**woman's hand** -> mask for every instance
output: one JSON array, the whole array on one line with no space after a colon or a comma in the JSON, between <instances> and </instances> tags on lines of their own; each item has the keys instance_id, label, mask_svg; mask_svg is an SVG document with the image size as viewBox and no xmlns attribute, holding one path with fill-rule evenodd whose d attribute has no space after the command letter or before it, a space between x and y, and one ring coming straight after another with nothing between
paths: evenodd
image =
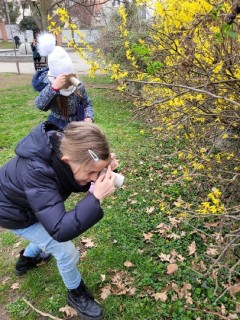
<instances>
[{"instance_id":1,"label":"woman's hand","mask_svg":"<svg viewBox=\"0 0 240 320\"><path fill-rule=\"evenodd\" d=\"M111 169L112 171L116 169L119 165L119 163L117 159L116 160L115 155L114 153L110 153L110 160L111 158L110 163Z\"/></svg>"},{"instance_id":2,"label":"woman's hand","mask_svg":"<svg viewBox=\"0 0 240 320\"><path fill-rule=\"evenodd\" d=\"M102 203L105 197L109 196L114 193L115 189L116 191L115 184L116 176L113 175L111 171L111 166L109 165L106 171L98 177L98 178L95 182L94 189L93 193L96 198Z\"/></svg>"}]
</instances>

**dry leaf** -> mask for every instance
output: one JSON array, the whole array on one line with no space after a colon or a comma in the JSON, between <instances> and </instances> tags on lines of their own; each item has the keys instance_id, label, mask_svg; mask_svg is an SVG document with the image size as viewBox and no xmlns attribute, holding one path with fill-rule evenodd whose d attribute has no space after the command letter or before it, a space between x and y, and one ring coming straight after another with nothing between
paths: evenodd
<instances>
[{"instance_id":1,"label":"dry leaf","mask_svg":"<svg viewBox=\"0 0 240 320\"><path fill-rule=\"evenodd\" d=\"M229 288L229 291L231 295L233 295L239 292L240 292L240 283L238 284L233 286Z\"/></svg>"},{"instance_id":2,"label":"dry leaf","mask_svg":"<svg viewBox=\"0 0 240 320\"><path fill-rule=\"evenodd\" d=\"M152 238L153 234L154 233L145 233L143 234L144 236L145 241L146 240L150 240Z\"/></svg>"},{"instance_id":3,"label":"dry leaf","mask_svg":"<svg viewBox=\"0 0 240 320\"><path fill-rule=\"evenodd\" d=\"M9 279L10 281L11 277L6 277L6 278L2 280L2 284L5 284Z\"/></svg>"},{"instance_id":4,"label":"dry leaf","mask_svg":"<svg viewBox=\"0 0 240 320\"><path fill-rule=\"evenodd\" d=\"M181 196L177 199L178 200L173 203L176 207L181 207L184 202L181 198Z\"/></svg>"},{"instance_id":5,"label":"dry leaf","mask_svg":"<svg viewBox=\"0 0 240 320\"><path fill-rule=\"evenodd\" d=\"M107 286L101 289L101 294L100 296L102 300L105 300L111 293L111 287L112 286L108 285Z\"/></svg>"},{"instance_id":6,"label":"dry leaf","mask_svg":"<svg viewBox=\"0 0 240 320\"><path fill-rule=\"evenodd\" d=\"M151 214L155 209L154 207L151 207L146 209L147 214Z\"/></svg>"},{"instance_id":7,"label":"dry leaf","mask_svg":"<svg viewBox=\"0 0 240 320\"><path fill-rule=\"evenodd\" d=\"M65 305L65 307L60 308L59 311L64 313L68 316L73 317L73 316L77 316L77 311L71 307L67 305Z\"/></svg>"},{"instance_id":8,"label":"dry leaf","mask_svg":"<svg viewBox=\"0 0 240 320\"><path fill-rule=\"evenodd\" d=\"M175 233L174 233L167 235L167 239L168 238L176 240L182 238L180 236Z\"/></svg>"},{"instance_id":9,"label":"dry leaf","mask_svg":"<svg viewBox=\"0 0 240 320\"><path fill-rule=\"evenodd\" d=\"M240 303L236 302L235 301L236 305L236 310L234 310L238 313L240 313Z\"/></svg>"},{"instance_id":10,"label":"dry leaf","mask_svg":"<svg viewBox=\"0 0 240 320\"><path fill-rule=\"evenodd\" d=\"M184 283L182 288L185 290L190 290L192 287L193 286L189 283Z\"/></svg>"},{"instance_id":11,"label":"dry leaf","mask_svg":"<svg viewBox=\"0 0 240 320\"><path fill-rule=\"evenodd\" d=\"M221 305L221 314L224 315L226 314L226 308L222 303Z\"/></svg>"},{"instance_id":12,"label":"dry leaf","mask_svg":"<svg viewBox=\"0 0 240 320\"><path fill-rule=\"evenodd\" d=\"M216 256L218 254L218 250L216 248L210 247L209 247L206 252L208 255L212 256Z\"/></svg>"},{"instance_id":13,"label":"dry leaf","mask_svg":"<svg viewBox=\"0 0 240 320\"><path fill-rule=\"evenodd\" d=\"M18 248L21 244L22 242L21 241L16 243L13 245L13 248Z\"/></svg>"},{"instance_id":14,"label":"dry leaf","mask_svg":"<svg viewBox=\"0 0 240 320\"><path fill-rule=\"evenodd\" d=\"M156 293L152 295L153 297L156 301L160 300L160 301L164 302L166 301L168 297L167 298L167 293L165 292L161 292L163 293Z\"/></svg>"},{"instance_id":15,"label":"dry leaf","mask_svg":"<svg viewBox=\"0 0 240 320\"><path fill-rule=\"evenodd\" d=\"M212 278L216 280L218 277L218 271L217 270L213 270L211 274L212 274Z\"/></svg>"},{"instance_id":16,"label":"dry leaf","mask_svg":"<svg viewBox=\"0 0 240 320\"><path fill-rule=\"evenodd\" d=\"M196 244L194 240L188 247L189 253L189 255L193 255L191 254L195 253L196 249Z\"/></svg>"},{"instance_id":17,"label":"dry leaf","mask_svg":"<svg viewBox=\"0 0 240 320\"><path fill-rule=\"evenodd\" d=\"M168 254L169 255L161 253L158 257L159 257L161 261L166 261L170 262L171 258L171 256L172 255Z\"/></svg>"},{"instance_id":18,"label":"dry leaf","mask_svg":"<svg viewBox=\"0 0 240 320\"><path fill-rule=\"evenodd\" d=\"M178 227L177 226L179 222L180 221L173 217L168 217L169 220L172 226L173 224L174 227Z\"/></svg>"},{"instance_id":19,"label":"dry leaf","mask_svg":"<svg viewBox=\"0 0 240 320\"><path fill-rule=\"evenodd\" d=\"M93 241L93 240L89 238L84 238L84 236L81 240L82 243L84 243L86 248L89 248L96 247L96 246Z\"/></svg>"},{"instance_id":20,"label":"dry leaf","mask_svg":"<svg viewBox=\"0 0 240 320\"><path fill-rule=\"evenodd\" d=\"M111 290L112 294L117 295L125 295L127 294L132 295L135 293L136 289L137 288L133 287L134 278L129 275L126 271L116 271L114 275L113 275L111 279L112 283Z\"/></svg>"},{"instance_id":21,"label":"dry leaf","mask_svg":"<svg viewBox=\"0 0 240 320\"><path fill-rule=\"evenodd\" d=\"M171 295L171 301L175 301L179 299L178 298L177 293L176 295L175 293Z\"/></svg>"},{"instance_id":22,"label":"dry leaf","mask_svg":"<svg viewBox=\"0 0 240 320\"><path fill-rule=\"evenodd\" d=\"M178 265L176 264L169 264L167 267L167 274L170 275L176 272L177 270L178 272Z\"/></svg>"},{"instance_id":23,"label":"dry leaf","mask_svg":"<svg viewBox=\"0 0 240 320\"><path fill-rule=\"evenodd\" d=\"M130 204L131 202L131 204L135 204L139 202L136 200L131 200Z\"/></svg>"},{"instance_id":24,"label":"dry leaf","mask_svg":"<svg viewBox=\"0 0 240 320\"><path fill-rule=\"evenodd\" d=\"M106 279L106 275L105 274L101 274L101 279L103 283Z\"/></svg>"},{"instance_id":25,"label":"dry leaf","mask_svg":"<svg viewBox=\"0 0 240 320\"><path fill-rule=\"evenodd\" d=\"M10 286L12 287L10 288L14 290L19 288L20 285L17 281L15 284L14 282L12 286Z\"/></svg>"},{"instance_id":26,"label":"dry leaf","mask_svg":"<svg viewBox=\"0 0 240 320\"><path fill-rule=\"evenodd\" d=\"M124 264L125 267L132 267L135 265L133 263L129 261L125 261Z\"/></svg>"},{"instance_id":27,"label":"dry leaf","mask_svg":"<svg viewBox=\"0 0 240 320\"><path fill-rule=\"evenodd\" d=\"M239 318L240 317L236 314L229 314L228 317L229 320L238 320Z\"/></svg>"},{"instance_id":28,"label":"dry leaf","mask_svg":"<svg viewBox=\"0 0 240 320\"><path fill-rule=\"evenodd\" d=\"M186 296L186 302L189 304L193 304L193 300L191 296L191 294L190 294Z\"/></svg>"}]
</instances>

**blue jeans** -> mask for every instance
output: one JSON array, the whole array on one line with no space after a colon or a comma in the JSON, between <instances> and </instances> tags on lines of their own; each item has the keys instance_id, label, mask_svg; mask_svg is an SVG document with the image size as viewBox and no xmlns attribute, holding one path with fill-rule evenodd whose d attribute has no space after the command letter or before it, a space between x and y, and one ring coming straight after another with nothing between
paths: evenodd
<instances>
[{"instance_id":1,"label":"blue jeans","mask_svg":"<svg viewBox=\"0 0 240 320\"><path fill-rule=\"evenodd\" d=\"M30 241L30 244L25 248L24 255L31 257L35 257L42 251L47 253L51 253L56 259L59 272L65 285L69 290L76 289L79 285L81 281L81 277L80 273L77 268L77 264L79 260L80 253L79 252L71 241L63 242L58 242L51 237L40 223L36 223L24 229L17 229L11 230L14 234Z\"/></svg>"}]
</instances>

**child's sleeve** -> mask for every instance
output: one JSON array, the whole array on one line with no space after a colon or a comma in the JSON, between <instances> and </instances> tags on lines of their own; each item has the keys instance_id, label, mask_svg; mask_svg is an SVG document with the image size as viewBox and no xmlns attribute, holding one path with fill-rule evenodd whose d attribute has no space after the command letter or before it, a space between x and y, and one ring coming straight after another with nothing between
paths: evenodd
<instances>
[{"instance_id":1,"label":"child's sleeve","mask_svg":"<svg viewBox=\"0 0 240 320\"><path fill-rule=\"evenodd\" d=\"M43 111L48 111L56 97L60 94L58 91L53 90L50 83L46 85L46 86L39 94L35 99L35 104L37 108Z\"/></svg>"},{"instance_id":2,"label":"child's sleeve","mask_svg":"<svg viewBox=\"0 0 240 320\"><path fill-rule=\"evenodd\" d=\"M92 104L92 102L83 84L82 87L82 95L83 93L82 103L84 108L85 114L85 118L92 118L90 119L94 120L94 110Z\"/></svg>"}]
</instances>

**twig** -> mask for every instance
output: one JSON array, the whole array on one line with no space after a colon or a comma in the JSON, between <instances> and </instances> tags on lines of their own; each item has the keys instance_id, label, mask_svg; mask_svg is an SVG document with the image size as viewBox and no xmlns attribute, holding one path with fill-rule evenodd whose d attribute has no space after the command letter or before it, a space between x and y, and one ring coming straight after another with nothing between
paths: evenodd
<instances>
[{"instance_id":1,"label":"twig","mask_svg":"<svg viewBox=\"0 0 240 320\"><path fill-rule=\"evenodd\" d=\"M207 273L205 274L208 275L214 267L219 261L221 258L233 243L236 242L236 238L232 239L230 242L229 242L221 253L215 261L210 267ZM238 239L240 236L238 237L237 238Z\"/></svg>"},{"instance_id":2,"label":"twig","mask_svg":"<svg viewBox=\"0 0 240 320\"><path fill-rule=\"evenodd\" d=\"M127 79L126 81L129 82L133 82L147 84L154 84L162 86L171 87L177 87L187 89L191 91L199 92L200 93L204 93L216 99L222 99L240 107L240 104L235 101L234 101L223 96L216 95L208 91L199 89L192 87L190 87L185 85L175 84L173 83L171 84L159 82L155 82L139 81ZM162 101L158 101L153 104L158 103Z\"/></svg>"},{"instance_id":3,"label":"twig","mask_svg":"<svg viewBox=\"0 0 240 320\"><path fill-rule=\"evenodd\" d=\"M184 307L189 310L198 311L202 312L202 313L214 315L219 317L219 319L229 320L229 318L222 315L216 312L209 311L209 310L195 308L187 307L188 306Z\"/></svg>"},{"instance_id":4,"label":"twig","mask_svg":"<svg viewBox=\"0 0 240 320\"><path fill-rule=\"evenodd\" d=\"M222 293L220 296L219 295L215 301L215 303L219 300L224 296L227 291L228 293L229 288L226 288Z\"/></svg>"},{"instance_id":5,"label":"twig","mask_svg":"<svg viewBox=\"0 0 240 320\"><path fill-rule=\"evenodd\" d=\"M34 310L34 311L43 316L46 317L50 318L54 320L62 320L64 319L60 318L50 315L52 314L46 313L45 313L37 309L29 302L24 298L22 298L24 302Z\"/></svg>"}]
</instances>

